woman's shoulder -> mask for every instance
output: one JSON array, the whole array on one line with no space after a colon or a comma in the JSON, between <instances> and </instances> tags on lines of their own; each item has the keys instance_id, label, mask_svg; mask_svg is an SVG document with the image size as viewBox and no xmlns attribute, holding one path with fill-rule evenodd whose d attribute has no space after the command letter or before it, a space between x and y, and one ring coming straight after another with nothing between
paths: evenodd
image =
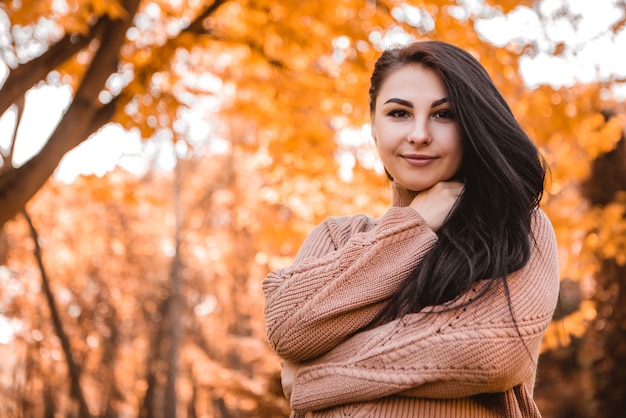
<instances>
[{"instance_id":1,"label":"woman's shoulder","mask_svg":"<svg viewBox=\"0 0 626 418\"><path fill-rule=\"evenodd\" d=\"M547 214L542 209L538 208L533 211L531 222L532 240L534 247L544 253L549 252L556 258L556 252L557 244L555 232L551 222Z\"/></svg>"},{"instance_id":2,"label":"woman's shoulder","mask_svg":"<svg viewBox=\"0 0 626 418\"><path fill-rule=\"evenodd\" d=\"M542 235L546 234L550 235L554 235L554 230L551 221L546 213L540 208L533 209L531 220L531 229L535 235Z\"/></svg>"}]
</instances>

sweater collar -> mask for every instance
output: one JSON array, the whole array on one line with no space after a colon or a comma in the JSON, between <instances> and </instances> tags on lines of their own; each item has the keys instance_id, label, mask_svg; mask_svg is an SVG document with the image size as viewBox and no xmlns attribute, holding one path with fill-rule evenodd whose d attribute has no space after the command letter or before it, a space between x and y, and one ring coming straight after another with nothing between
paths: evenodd
<instances>
[{"instance_id":1,"label":"sweater collar","mask_svg":"<svg viewBox=\"0 0 626 418\"><path fill-rule=\"evenodd\" d=\"M404 207L409 206L412 201L418 192L410 190L399 184L395 182L392 182L392 194L393 192L392 201L392 206L397 207Z\"/></svg>"}]
</instances>

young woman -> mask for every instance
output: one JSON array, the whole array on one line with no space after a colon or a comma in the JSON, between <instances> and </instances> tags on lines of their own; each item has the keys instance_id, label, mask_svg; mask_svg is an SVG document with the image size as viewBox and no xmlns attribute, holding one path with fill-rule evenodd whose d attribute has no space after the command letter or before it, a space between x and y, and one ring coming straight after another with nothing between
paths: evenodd
<instances>
[{"instance_id":1,"label":"young woman","mask_svg":"<svg viewBox=\"0 0 626 418\"><path fill-rule=\"evenodd\" d=\"M550 222L538 206L544 186L545 168L535 146L517 123L511 111L480 63L463 50L446 43L431 41L385 51L377 62L371 78L370 99L372 133L393 189L392 206L377 220L363 215L329 218L317 227L304 242L291 267L270 273L264 281L266 326L269 343L283 360L283 386L296 416L319 417L541 417L532 397L541 340L553 314L558 297L559 279L555 238Z\"/></svg>"}]
</instances>

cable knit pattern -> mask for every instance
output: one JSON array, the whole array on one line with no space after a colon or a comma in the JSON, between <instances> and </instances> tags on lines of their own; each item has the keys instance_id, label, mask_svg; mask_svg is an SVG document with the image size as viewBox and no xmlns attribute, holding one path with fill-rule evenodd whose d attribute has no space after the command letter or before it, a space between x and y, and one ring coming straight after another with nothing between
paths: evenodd
<instances>
[{"instance_id":1,"label":"cable knit pattern","mask_svg":"<svg viewBox=\"0 0 626 418\"><path fill-rule=\"evenodd\" d=\"M436 240L436 235L413 209L392 207L379 219L375 221L362 215L346 218L330 218L315 229L306 240L292 267L270 273L263 283L266 300L266 325L268 337L272 346L281 357L292 360L301 361L314 358L333 348L342 341L370 323L383 307L382 302L391 296L399 287Z\"/></svg>"},{"instance_id":2,"label":"cable knit pattern","mask_svg":"<svg viewBox=\"0 0 626 418\"><path fill-rule=\"evenodd\" d=\"M263 283L266 300L266 326L270 344L281 357L300 363L294 382L291 403L293 409L310 417L492 417L499 416L470 397L482 393L501 393L507 409L507 417L540 417L532 396L541 340L555 309L559 288L559 279L554 231L547 217L538 209L534 215L532 228L535 244L528 265L508 277L513 316L510 312L503 283L498 281L482 297L468 305L462 306L487 284L482 281L456 300L447 304L444 313L429 309L372 329L366 328L437 239L418 214L409 207L392 207L380 218L375 220L362 215L328 219L311 233L290 268L270 273ZM411 197L395 187L394 204L408 204Z\"/></svg>"}]
</instances>

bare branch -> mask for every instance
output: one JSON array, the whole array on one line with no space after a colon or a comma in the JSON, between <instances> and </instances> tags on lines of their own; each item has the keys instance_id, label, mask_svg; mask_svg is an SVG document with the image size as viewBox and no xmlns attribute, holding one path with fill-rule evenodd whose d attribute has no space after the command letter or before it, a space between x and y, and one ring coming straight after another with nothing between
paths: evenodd
<instances>
[{"instance_id":1,"label":"bare branch","mask_svg":"<svg viewBox=\"0 0 626 418\"><path fill-rule=\"evenodd\" d=\"M215 0L212 4L202 11L190 25L180 33L191 33L202 34L206 33L206 29L204 27L204 20L208 17L215 13L218 8L229 0Z\"/></svg>"},{"instance_id":2,"label":"bare branch","mask_svg":"<svg viewBox=\"0 0 626 418\"><path fill-rule=\"evenodd\" d=\"M80 374L81 370L78 364L74 361L70 341L68 336L63 327L58 308L50 284L48 275L43 262L41 248L39 244L39 239L37 231L30 217L25 209L21 212L28 223L32 240L34 244L34 253L40 272L42 280L42 290L47 301L55 331L60 341L66 362L71 383L71 394L79 404L80 416L87 418L91 417L80 383Z\"/></svg>"}]
</instances>

